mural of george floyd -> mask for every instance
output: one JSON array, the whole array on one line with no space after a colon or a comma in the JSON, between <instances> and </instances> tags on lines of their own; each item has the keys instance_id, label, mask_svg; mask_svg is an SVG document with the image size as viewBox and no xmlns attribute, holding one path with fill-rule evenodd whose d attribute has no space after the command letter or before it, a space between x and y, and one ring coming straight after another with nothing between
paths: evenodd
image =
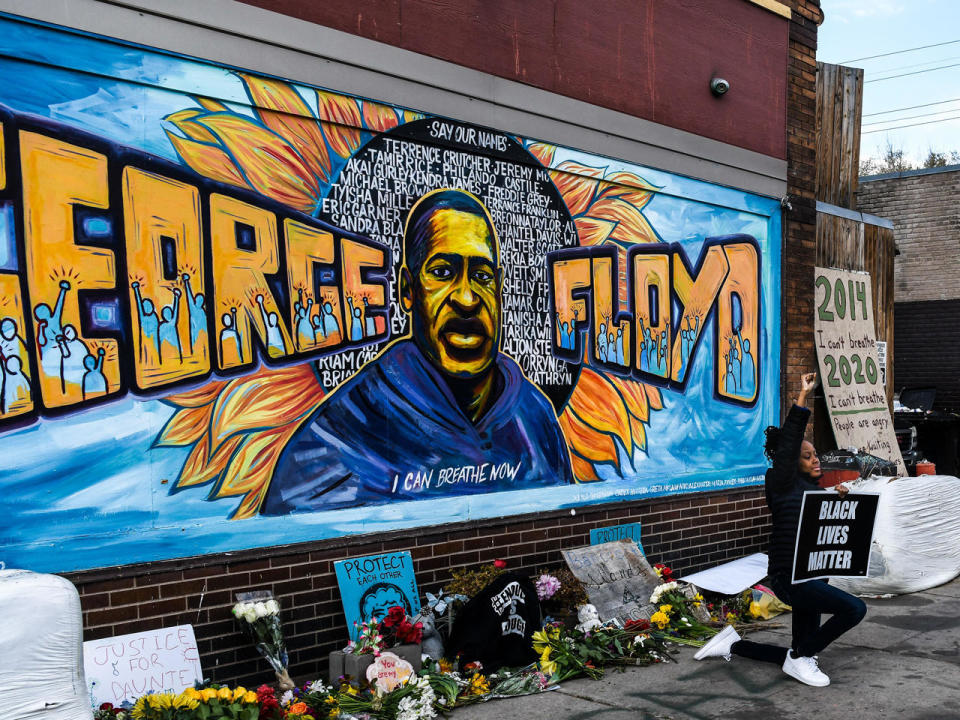
<instances>
[{"instance_id":1,"label":"mural of george floyd","mask_svg":"<svg viewBox=\"0 0 960 720\"><path fill-rule=\"evenodd\" d=\"M319 625L290 633L294 667L308 665L307 652L332 641L337 598L330 560L412 546L421 584L439 582L451 565L484 560L463 537L507 556L502 535L567 525L534 561L559 560L560 535L584 545L588 530L627 516L643 523L696 517L700 506L722 506L758 534L763 428L780 420L782 208L778 199L463 120L17 17L0 14L0 438L3 559L8 566L71 574L82 590L89 638L183 619L196 624L202 654L216 655L212 637L229 632L215 609L245 583L294 592L299 564L325 579L321 600L292 601L298 622ZM182 597L191 578L213 592L205 608ZM223 679L244 675L256 661L239 655L224 662ZM248 566L242 579L223 580L237 561ZM591 520L572 530L571 512Z\"/></svg>"}]
</instances>

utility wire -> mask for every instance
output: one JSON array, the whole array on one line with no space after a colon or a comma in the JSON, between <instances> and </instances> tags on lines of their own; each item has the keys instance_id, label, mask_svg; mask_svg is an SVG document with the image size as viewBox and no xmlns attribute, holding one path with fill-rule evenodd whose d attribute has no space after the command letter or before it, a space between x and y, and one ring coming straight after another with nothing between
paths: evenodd
<instances>
[{"instance_id":1,"label":"utility wire","mask_svg":"<svg viewBox=\"0 0 960 720\"><path fill-rule=\"evenodd\" d=\"M876 55L863 57L842 61L837 64L843 64L884 57L906 53L924 49L943 46L953 44L960 43L960 39L949 41L929 45L919 46L896 51L889 52Z\"/></svg>"},{"instance_id":2,"label":"utility wire","mask_svg":"<svg viewBox=\"0 0 960 720\"><path fill-rule=\"evenodd\" d=\"M934 124L953 120L960 119L960 115L957 116L919 123L915 123L904 125L886 128L877 129L861 132L861 135L870 134L880 132L885 132L905 128L924 125Z\"/></svg>"},{"instance_id":3,"label":"utility wire","mask_svg":"<svg viewBox=\"0 0 960 720\"><path fill-rule=\"evenodd\" d=\"M869 80L865 80L864 84L908 76L944 69L956 67L960 67L960 63L953 64L941 66L932 68L905 73Z\"/></svg>"},{"instance_id":4,"label":"utility wire","mask_svg":"<svg viewBox=\"0 0 960 720\"><path fill-rule=\"evenodd\" d=\"M870 117L879 115L888 114L909 110L916 109L944 104L960 101L960 98L955 98L953 99L923 104L876 112L862 115L862 117Z\"/></svg>"},{"instance_id":5,"label":"utility wire","mask_svg":"<svg viewBox=\"0 0 960 720\"><path fill-rule=\"evenodd\" d=\"M867 123L862 123L862 127L873 126L875 125L899 122L907 120L918 119L930 117L940 114L952 112L956 112L959 108L952 108L946 110L909 116L900 117L898 118L880 121L876 121Z\"/></svg>"}]
</instances>

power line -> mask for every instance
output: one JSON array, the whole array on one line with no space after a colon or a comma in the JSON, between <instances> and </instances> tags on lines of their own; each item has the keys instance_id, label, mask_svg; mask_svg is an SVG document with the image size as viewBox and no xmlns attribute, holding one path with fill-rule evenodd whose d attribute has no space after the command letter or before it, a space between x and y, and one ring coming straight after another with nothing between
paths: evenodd
<instances>
[{"instance_id":1,"label":"power line","mask_svg":"<svg viewBox=\"0 0 960 720\"><path fill-rule=\"evenodd\" d=\"M888 114L909 110L916 109L954 102L960 101L960 98L956 98L952 99L930 103L904 107L896 109L886 110L862 115L862 117L870 117L879 115Z\"/></svg>"},{"instance_id":2,"label":"power line","mask_svg":"<svg viewBox=\"0 0 960 720\"><path fill-rule=\"evenodd\" d=\"M939 123L953 120L960 119L960 115L936 120L918 123L914 123L905 125L878 129L861 132L861 135L870 134L880 132L885 132L905 128Z\"/></svg>"},{"instance_id":3,"label":"power line","mask_svg":"<svg viewBox=\"0 0 960 720\"><path fill-rule=\"evenodd\" d=\"M912 64L885 68L872 71L874 73L878 73L897 72L903 70L908 70L942 62L950 62L956 60L960 60L960 56L950 56Z\"/></svg>"},{"instance_id":4,"label":"power line","mask_svg":"<svg viewBox=\"0 0 960 720\"><path fill-rule=\"evenodd\" d=\"M837 64L843 64L884 57L906 53L924 49L943 46L953 44L960 43L960 39L928 45L921 46L885 53L842 61Z\"/></svg>"},{"instance_id":5,"label":"power line","mask_svg":"<svg viewBox=\"0 0 960 720\"><path fill-rule=\"evenodd\" d=\"M886 80L930 72L938 70L956 67L960 67L960 63L955 63L955 64L940 66L928 69L888 76L865 81L864 84Z\"/></svg>"},{"instance_id":6,"label":"power line","mask_svg":"<svg viewBox=\"0 0 960 720\"><path fill-rule=\"evenodd\" d=\"M929 113L925 113L912 116L906 116L888 120L871 122L869 123L862 123L862 127L872 126L874 125L898 122L906 120L917 119L936 116L935 115L951 112L955 112L959 108L951 108L951 109Z\"/></svg>"}]
</instances>

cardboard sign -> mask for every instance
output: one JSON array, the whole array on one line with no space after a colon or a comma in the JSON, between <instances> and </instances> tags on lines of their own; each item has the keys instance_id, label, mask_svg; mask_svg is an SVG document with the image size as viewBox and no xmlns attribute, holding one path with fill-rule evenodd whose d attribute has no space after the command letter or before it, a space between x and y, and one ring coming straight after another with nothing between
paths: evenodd
<instances>
[{"instance_id":1,"label":"cardboard sign","mask_svg":"<svg viewBox=\"0 0 960 720\"><path fill-rule=\"evenodd\" d=\"M391 607L398 606L403 607L407 615L411 617L420 611L420 603L411 554L407 552L395 552L356 558L335 562L335 569L350 637L356 641L359 624L374 617L382 621Z\"/></svg>"},{"instance_id":2,"label":"cardboard sign","mask_svg":"<svg viewBox=\"0 0 960 720\"><path fill-rule=\"evenodd\" d=\"M181 692L203 678L194 632L191 624L83 642L85 675L91 699L95 708L105 701L117 706L126 701L134 702L146 693Z\"/></svg>"},{"instance_id":3,"label":"cardboard sign","mask_svg":"<svg viewBox=\"0 0 960 720\"><path fill-rule=\"evenodd\" d=\"M642 553L644 552L641 541L641 527L640 523L629 523L603 528L590 529L590 544L595 545L610 542L620 541L626 539L634 541Z\"/></svg>"},{"instance_id":4,"label":"cardboard sign","mask_svg":"<svg viewBox=\"0 0 960 720\"><path fill-rule=\"evenodd\" d=\"M842 499L834 492L809 491L804 493L796 544L793 572L793 582L829 577L865 577L868 573L874 525L879 499L879 493L849 493Z\"/></svg>"},{"instance_id":5,"label":"cardboard sign","mask_svg":"<svg viewBox=\"0 0 960 720\"><path fill-rule=\"evenodd\" d=\"M591 603L596 607L603 622L616 618L623 622L630 620L650 617L654 609L648 600L660 580L634 542L626 540L561 551L572 572L585 586Z\"/></svg>"},{"instance_id":6,"label":"cardboard sign","mask_svg":"<svg viewBox=\"0 0 960 720\"><path fill-rule=\"evenodd\" d=\"M368 667L366 674L368 682L374 683L382 692L387 693L407 683L414 673L413 666L407 661L401 658L393 652L385 651Z\"/></svg>"},{"instance_id":7,"label":"cardboard sign","mask_svg":"<svg viewBox=\"0 0 960 720\"><path fill-rule=\"evenodd\" d=\"M839 448L853 448L896 462L900 476L907 474L894 431L876 348L876 339L871 292L871 276L867 273L817 267L815 271L816 281L815 339L821 380L836 442Z\"/></svg>"}]
</instances>

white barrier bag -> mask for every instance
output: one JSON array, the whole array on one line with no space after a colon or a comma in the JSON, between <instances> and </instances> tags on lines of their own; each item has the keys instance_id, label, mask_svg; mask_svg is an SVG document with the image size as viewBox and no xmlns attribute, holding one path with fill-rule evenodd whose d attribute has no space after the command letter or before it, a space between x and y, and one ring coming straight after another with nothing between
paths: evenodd
<instances>
[{"instance_id":1,"label":"white barrier bag","mask_svg":"<svg viewBox=\"0 0 960 720\"><path fill-rule=\"evenodd\" d=\"M91 720L93 715L84 677L82 647L82 620L79 596L75 587L63 577L20 570L0 570L0 670L0 713L5 720Z\"/></svg>"}]
</instances>

